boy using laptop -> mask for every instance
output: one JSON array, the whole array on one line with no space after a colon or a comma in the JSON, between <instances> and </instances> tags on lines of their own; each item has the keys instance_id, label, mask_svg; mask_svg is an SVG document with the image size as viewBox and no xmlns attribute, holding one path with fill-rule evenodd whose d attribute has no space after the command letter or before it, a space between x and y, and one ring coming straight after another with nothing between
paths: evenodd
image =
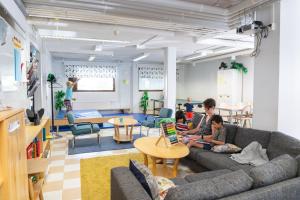
<instances>
[{"instance_id":1,"label":"boy using laptop","mask_svg":"<svg viewBox=\"0 0 300 200\"><path fill-rule=\"evenodd\" d=\"M223 125L223 120L221 116L219 115L214 115L211 117L211 121L212 135L202 136L202 138L194 140L192 138L189 142L187 146L189 147L193 147L202 148L208 150L209 150L215 145L224 145L226 140L226 130L224 126Z\"/></svg>"}]
</instances>

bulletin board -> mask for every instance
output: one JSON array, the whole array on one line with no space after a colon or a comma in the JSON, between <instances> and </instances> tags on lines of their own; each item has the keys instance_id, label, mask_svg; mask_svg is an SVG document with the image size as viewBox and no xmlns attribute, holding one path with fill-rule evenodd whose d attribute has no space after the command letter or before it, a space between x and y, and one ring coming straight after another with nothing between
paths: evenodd
<instances>
[{"instance_id":1,"label":"bulletin board","mask_svg":"<svg viewBox=\"0 0 300 200\"><path fill-rule=\"evenodd\" d=\"M148 65L144 64L138 66L139 90L140 91L160 91L164 90L164 80L165 74L163 65Z\"/></svg>"}]
</instances>

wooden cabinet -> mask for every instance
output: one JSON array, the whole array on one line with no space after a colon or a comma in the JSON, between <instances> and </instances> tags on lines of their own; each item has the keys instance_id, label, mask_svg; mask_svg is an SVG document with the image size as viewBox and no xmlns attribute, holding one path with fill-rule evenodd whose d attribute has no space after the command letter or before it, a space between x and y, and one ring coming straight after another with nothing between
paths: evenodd
<instances>
[{"instance_id":1,"label":"wooden cabinet","mask_svg":"<svg viewBox=\"0 0 300 200\"><path fill-rule=\"evenodd\" d=\"M0 176L0 180L4 181L0 185L0 199L17 200L29 200L28 191L27 164L26 154L24 120L24 115L23 110L13 110L2 112L0 112Z\"/></svg>"}]
</instances>

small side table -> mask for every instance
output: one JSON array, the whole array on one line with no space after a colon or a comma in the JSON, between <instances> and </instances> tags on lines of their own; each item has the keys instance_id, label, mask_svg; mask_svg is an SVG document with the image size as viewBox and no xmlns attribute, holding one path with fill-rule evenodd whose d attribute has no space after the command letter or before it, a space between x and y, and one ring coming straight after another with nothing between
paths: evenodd
<instances>
[{"instance_id":1,"label":"small side table","mask_svg":"<svg viewBox=\"0 0 300 200\"><path fill-rule=\"evenodd\" d=\"M115 133L113 139L118 142L116 143L125 142L131 142L133 141L133 137L132 133L133 131L133 126L139 123L138 122L138 121L132 118L126 117L124 118L113 118L108 120L108 122L114 125L114 129ZM120 131L120 126L124 126L126 131L126 134L121 134ZM129 128L130 126L130 130L129 132Z\"/></svg>"},{"instance_id":2,"label":"small side table","mask_svg":"<svg viewBox=\"0 0 300 200\"><path fill-rule=\"evenodd\" d=\"M144 164L150 168L155 176L160 175L158 176L163 176L169 178L173 178L177 176L178 166L180 158L182 158L188 155L189 153L189 148L185 145L181 143L176 144L168 147L164 144L162 140L156 145L157 141L158 141L159 137L143 137L143 138L136 139L134 143L134 147L138 149L144 156ZM166 160L169 159L174 159L174 163L173 166L171 166L167 165ZM149 156L152 161L152 166L148 166L148 158ZM163 165L157 164L157 160L163 160Z\"/></svg>"}]
</instances>

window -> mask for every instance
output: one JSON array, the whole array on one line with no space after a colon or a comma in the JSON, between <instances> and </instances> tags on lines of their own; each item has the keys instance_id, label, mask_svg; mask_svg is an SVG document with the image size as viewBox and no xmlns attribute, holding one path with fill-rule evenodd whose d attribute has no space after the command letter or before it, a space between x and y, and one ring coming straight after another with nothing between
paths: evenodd
<instances>
[{"instance_id":1,"label":"window","mask_svg":"<svg viewBox=\"0 0 300 200\"><path fill-rule=\"evenodd\" d=\"M77 83L74 87L74 91L80 92L97 91L110 92L115 91L115 79L113 78L80 78L77 82ZM74 78L70 78L71 81L74 81Z\"/></svg>"},{"instance_id":2,"label":"window","mask_svg":"<svg viewBox=\"0 0 300 200\"><path fill-rule=\"evenodd\" d=\"M139 86L139 91L162 91L164 88L164 67L161 65L155 65L141 64L138 66Z\"/></svg>"}]
</instances>

